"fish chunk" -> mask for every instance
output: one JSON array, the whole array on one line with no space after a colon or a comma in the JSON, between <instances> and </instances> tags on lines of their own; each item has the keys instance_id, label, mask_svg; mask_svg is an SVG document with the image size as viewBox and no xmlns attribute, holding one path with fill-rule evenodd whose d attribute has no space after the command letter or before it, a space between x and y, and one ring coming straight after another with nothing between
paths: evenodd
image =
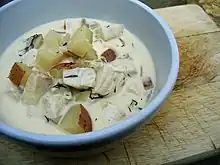
<instances>
[{"instance_id":1,"label":"fish chunk","mask_svg":"<svg viewBox=\"0 0 220 165\"><path fill-rule=\"evenodd\" d=\"M120 37L124 30L124 26L121 24L110 24L112 25L104 26L103 25L102 30L103 40L106 41L119 37Z\"/></svg>"},{"instance_id":2,"label":"fish chunk","mask_svg":"<svg viewBox=\"0 0 220 165\"><path fill-rule=\"evenodd\" d=\"M43 110L44 115L50 119L57 119L57 118L62 116L62 111L67 103L72 99L72 94L70 90L67 86L54 86L44 95L40 101L40 104Z\"/></svg>"},{"instance_id":3,"label":"fish chunk","mask_svg":"<svg viewBox=\"0 0 220 165\"><path fill-rule=\"evenodd\" d=\"M67 69L63 71L63 80L64 84L65 84L72 87L79 89L85 89L96 86L95 85L96 79L96 73L94 69L90 68L77 68L73 69Z\"/></svg>"},{"instance_id":4,"label":"fish chunk","mask_svg":"<svg viewBox=\"0 0 220 165\"><path fill-rule=\"evenodd\" d=\"M49 87L52 83L52 79L46 75L42 73L38 72L32 72L28 79L26 84L24 90L22 97L24 103L30 105L36 105L39 101L40 99L45 93L48 89Z\"/></svg>"},{"instance_id":5,"label":"fish chunk","mask_svg":"<svg viewBox=\"0 0 220 165\"><path fill-rule=\"evenodd\" d=\"M125 79L125 75L123 73L115 72L113 70L111 66L112 65L104 65L97 70L96 84L92 92L92 93L99 94L104 96L105 95L110 95L114 93L118 92L123 85L124 85Z\"/></svg>"}]
</instances>

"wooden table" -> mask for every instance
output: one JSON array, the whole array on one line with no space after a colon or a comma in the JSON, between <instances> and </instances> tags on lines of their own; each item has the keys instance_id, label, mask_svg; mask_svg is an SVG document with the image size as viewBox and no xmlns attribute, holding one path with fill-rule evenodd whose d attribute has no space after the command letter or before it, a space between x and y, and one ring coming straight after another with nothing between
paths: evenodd
<instances>
[{"instance_id":1,"label":"wooden table","mask_svg":"<svg viewBox=\"0 0 220 165\"><path fill-rule=\"evenodd\" d=\"M196 157L196 155L204 153L210 153L216 151L220 148L220 77L217 72L219 70L220 54L220 30L205 12L199 7L195 5L188 5L184 6L174 7L156 10L167 22L172 29L177 39L180 51L180 59L181 63L179 79L173 92L155 119L148 126L143 126L139 132L119 143L115 149L87 159L81 160L67 160L47 158L32 152L4 138L0 138L0 164L3 165L59 165L109 165L159 165L179 161L183 159L188 160Z\"/></svg>"}]
</instances>

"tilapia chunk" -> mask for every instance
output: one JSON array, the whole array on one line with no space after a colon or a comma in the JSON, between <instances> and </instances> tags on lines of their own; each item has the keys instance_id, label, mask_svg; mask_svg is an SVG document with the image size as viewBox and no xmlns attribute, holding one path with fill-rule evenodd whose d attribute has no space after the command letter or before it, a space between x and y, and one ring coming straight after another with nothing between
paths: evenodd
<instances>
[{"instance_id":1,"label":"tilapia chunk","mask_svg":"<svg viewBox=\"0 0 220 165\"><path fill-rule=\"evenodd\" d=\"M45 94L49 87L52 83L52 79L48 76L42 73L38 72L32 72L28 79L26 84L24 90L22 97L24 103L30 105L36 105L39 101L41 97Z\"/></svg>"},{"instance_id":2,"label":"tilapia chunk","mask_svg":"<svg viewBox=\"0 0 220 165\"><path fill-rule=\"evenodd\" d=\"M65 84L72 87L79 89L85 89L96 86L95 85L96 77L96 73L94 69L90 68L77 68L73 69L68 69L63 71L63 80L64 84Z\"/></svg>"},{"instance_id":3,"label":"tilapia chunk","mask_svg":"<svg viewBox=\"0 0 220 165\"><path fill-rule=\"evenodd\" d=\"M71 89L66 86L60 86L56 85L50 89L42 98L40 101L41 106L43 110L43 114L50 119L55 120L62 116L62 110L64 110L65 104L66 106L68 102L71 101L72 97L72 94L70 90Z\"/></svg>"},{"instance_id":4,"label":"tilapia chunk","mask_svg":"<svg viewBox=\"0 0 220 165\"><path fill-rule=\"evenodd\" d=\"M117 91L121 89L125 82L125 75L123 73L115 72L113 70L111 66L112 65L104 65L98 69L97 72L96 80L96 84L92 92L93 93L103 95L110 95L117 92Z\"/></svg>"}]
</instances>

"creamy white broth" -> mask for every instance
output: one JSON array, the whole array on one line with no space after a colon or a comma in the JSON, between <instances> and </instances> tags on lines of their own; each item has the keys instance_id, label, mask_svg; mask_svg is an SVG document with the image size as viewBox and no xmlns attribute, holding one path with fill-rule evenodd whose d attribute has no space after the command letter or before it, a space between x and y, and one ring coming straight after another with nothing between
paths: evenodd
<instances>
[{"instance_id":1,"label":"creamy white broth","mask_svg":"<svg viewBox=\"0 0 220 165\"><path fill-rule=\"evenodd\" d=\"M97 101L93 102L90 101L86 102L82 102L85 107L88 111L91 117L93 130L98 130L112 125L125 119L130 116L137 112L131 112L125 107L131 103L127 101L130 99L126 94L126 90L124 88L128 87L130 82L131 83L139 81L140 77L141 67L142 65L143 77L147 76L151 78L154 85L156 80L155 75L154 65L148 50L144 45L135 35L131 34L128 30L124 29L123 35L121 37L125 42L125 46L121 48L121 43L119 39L113 39L104 43L104 45L99 45L101 44L93 42L94 47L99 57L106 47L116 50L116 55L121 54L120 55L128 53L133 60L135 66L137 71L137 75L130 78L121 91L115 94ZM62 29L64 20L59 20L52 22L48 23L35 28L26 33L13 42L6 50L2 55L0 59L0 75L1 79L0 94L0 117L2 121L16 128L31 132L46 134L67 134L63 130L59 129L59 127L54 124L46 122L41 109L40 105L34 106L29 106L25 105L11 97L8 93L11 83L7 78L11 68L13 64L21 59L18 52L25 47L24 40L33 35L37 33L41 33L45 36L50 29L58 30ZM103 113L100 105L105 104L103 103L110 102L120 107L123 111L126 116L122 117L118 122L111 120L111 115L114 115L114 105L108 112L108 114ZM67 23L67 32L73 34L78 27L80 27L81 19L65 19ZM88 19L86 21L92 22L96 21L103 26L107 26L111 23L98 20ZM74 102L70 102L64 109L68 109Z\"/></svg>"}]
</instances>

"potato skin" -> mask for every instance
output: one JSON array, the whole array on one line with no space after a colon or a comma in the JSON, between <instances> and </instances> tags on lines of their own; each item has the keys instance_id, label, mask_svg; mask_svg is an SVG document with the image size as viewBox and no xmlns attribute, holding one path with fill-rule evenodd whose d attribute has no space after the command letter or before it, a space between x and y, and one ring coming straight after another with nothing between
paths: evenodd
<instances>
[{"instance_id":1,"label":"potato skin","mask_svg":"<svg viewBox=\"0 0 220 165\"><path fill-rule=\"evenodd\" d=\"M91 132L92 130L92 124L91 119L88 112L82 104L80 104L81 113L79 117L79 121L78 123L82 129L86 132Z\"/></svg>"},{"instance_id":2,"label":"potato skin","mask_svg":"<svg viewBox=\"0 0 220 165\"><path fill-rule=\"evenodd\" d=\"M8 77L11 82L16 86L17 86L17 87L21 85L24 86L25 86L26 83L28 78L30 75L32 71L32 69L24 64L22 63L16 63L18 62L14 63L14 64L11 69Z\"/></svg>"},{"instance_id":3,"label":"potato skin","mask_svg":"<svg viewBox=\"0 0 220 165\"><path fill-rule=\"evenodd\" d=\"M49 71L49 69L61 62L61 61L63 57L63 55L62 54L58 52L59 53L50 50L44 49L42 49L38 51L38 54L36 58L36 65L45 71Z\"/></svg>"},{"instance_id":4,"label":"potato skin","mask_svg":"<svg viewBox=\"0 0 220 165\"><path fill-rule=\"evenodd\" d=\"M62 117L58 124L63 130L72 134L78 134L92 131L92 122L88 112L82 104L76 104L72 106L65 116Z\"/></svg>"},{"instance_id":5,"label":"potato skin","mask_svg":"<svg viewBox=\"0 0 220 165\"><path fill-rule=\"evenodd\" d=\"M19 86L21 82L23 77L24 77L25 73L24 69L23 71L22 68L16 63L15 62L11 69L8 77L13 84L17 86Z\"/></svg>"},{"instance_id":6,"label":"potato skin","mask_svg":"<svg viewBox=\"0 0 220 165\"><path fill-rule=\"evenodd\" d=\"M109 49L104 52L103 53L101 56L105 58L107 62L111 62L115 60L116 59L116 55L114 51L111 49Z\"/></svg>"},{"instance_id":7,"label":"potato skin","mask_svg":"<svg viewBox=\"0 0 220 165\"><path fill-rule=\"evenodd\" d=\"M63 76L63 69L71 69L69 68L73 67L74 63L70 62L71 63L60 63L56 65L49 70L50 75L54 78L62 78Z\"/></svg>"}]
</instances>

